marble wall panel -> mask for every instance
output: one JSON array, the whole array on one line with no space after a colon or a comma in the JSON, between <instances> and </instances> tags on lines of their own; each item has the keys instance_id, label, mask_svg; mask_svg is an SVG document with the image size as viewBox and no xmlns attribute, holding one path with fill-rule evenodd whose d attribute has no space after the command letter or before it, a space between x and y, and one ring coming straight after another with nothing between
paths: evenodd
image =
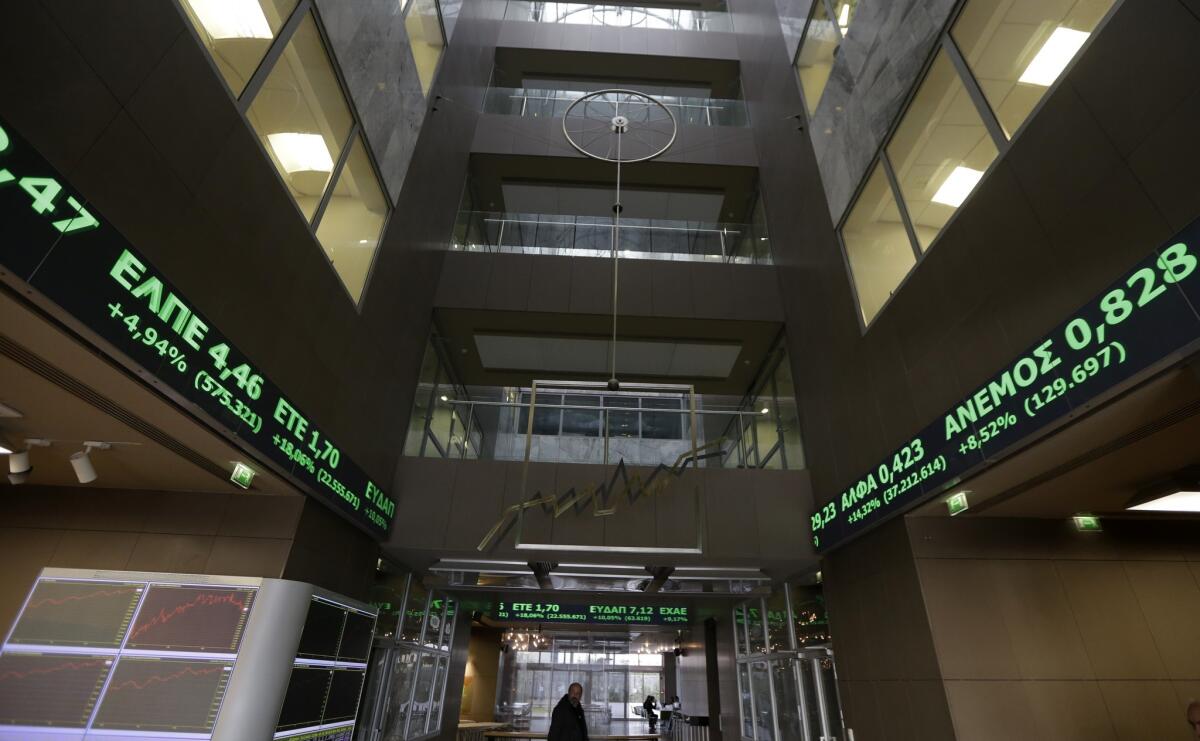
<instances>
[{"instance_id":1,"label":"marble wall panel","mask_svg":"<svg viewBox=\"0 0 1200 741\"><path fill-rule=\"evenodd\" d=\"M922 69L957 0L861 0L854 19L836 60L827 86L809 127L828 201L830 214L835 222L840 219ZM796 0L776 0L781 3Z\"/></svg>"}]
</instances>

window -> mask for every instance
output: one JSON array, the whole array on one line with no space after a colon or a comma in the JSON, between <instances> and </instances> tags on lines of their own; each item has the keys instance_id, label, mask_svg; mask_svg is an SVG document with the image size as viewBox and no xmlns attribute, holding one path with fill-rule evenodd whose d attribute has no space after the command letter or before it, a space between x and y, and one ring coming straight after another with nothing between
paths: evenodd
<instances>
[{"instance_id":1,"label":"window","mask_svg":"<svg viewBox=\"0 0 1200 741\"><path fill-rule=\"evenodd\" d=\"M840 32L831 18L824 0L817 0L812 16L796 57L795 65L810 117L814 114L831 72L841 38Z\"/></svg>"},{"instance_id":2,"label":"window","mask_svg":"<svg viewBox=\"0 0 1200 741\"><path fill-rule=\"evenodd\" d=\"M438 7L437 0L406 0L407 13L405 19L405 26L422 91L427 96L432 86L438 64L444 51L445 44Z\"/></svg>"},{"instance_id":3,"label":"window","mask_svg":"<svg viewBox=\"0 0 1200 741\"><path fill-rule=\"evenodd\" d=\"M372 162L369 152L323 40L313 0L180 0L202 44L206 47L283 182L353 301L360 303L391 205Z\"/></svg>"},{"instance_id":4,"label":"window","mask_svg":"<svg viewBox=\"0 0 1200 741\"><path fill-rule=\"evenodd\" d=\"M353 120L311 13L303 20L250 106L248 114L251 123L301 211L311 222L352 127Z\"/></svg>"},{"instance_id":5,"label":"window","mask_svg":"<svg viewBox=\"0 0 1200 741\"><path fill-rule=\"evenodd\" d=\"M853 207L842 231L844 245L864 322L869 324L917 260L882 164L878 162Z\"/></svg>"},{"instance_id":6,"label":"window","mask_svg":"<svg viewBox=\"0 0 1200 741\"><path fill-rule=\"evenodd\" d=\"M360 300L387 215L389 205L376 177L361 135L355 137L345 166L339 175L316 232L318 240L355 301Z\"/></svg>"},{"instance_id":7,"label":"window","mask_svg":"<svg viewBox=\"0 0 1200 741\"><path fill-rule=\"evenodd\" d=\"M1008 138L1019 128L1114 4L1115 0L1008 0L1003 2L977 0L968 3L953 28L952 34Z\"/></svg>"},{"instance_id":8,"label":"window","mask_svg":"<svg viewBox=\"0 0 1200 741\"><path fill-rule=\"evenodd\" d=\"M887 153L921 250L926 250L949 219L978 183L998 153L998 149L946 51L942 50L937 55L887 147Z\"/></svg>"},{"instance_id":9,"label":"window","mask_svg":"<svg viewBox=\"0 0 1200 741\"><path fill-rule=\"evenodd\" d=\"M225 0L183 0L183 8L196 30L202 43L208 50L222 77L236 97L240 96L299 0L247 0L243 2L229 2Z\"/></svg>"}]
</instances>

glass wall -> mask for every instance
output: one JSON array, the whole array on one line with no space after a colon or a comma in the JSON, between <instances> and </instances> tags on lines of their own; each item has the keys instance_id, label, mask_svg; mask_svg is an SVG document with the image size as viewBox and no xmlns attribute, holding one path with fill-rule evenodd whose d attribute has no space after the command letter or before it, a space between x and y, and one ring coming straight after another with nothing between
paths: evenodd
<instances>
[{"instance_id":1,"label":"glass wall","mask_svg":"<svg viewBox=\"0 0 1200 741\"><path fill-rule=\"evenodd\" d=\"M951 30L942 36L907 108L902 112L839 229L864 328L872 322L903 281L986 176L995 160L1008 150L1012 139L1112 10L1117 0L1002 0L966 0ZM819 1L812 22L830 18ZM856 6L850 2L842 12L851 20Z\"/></svg>"},{"instance_id":2,"label":"glass wall","mask_svg":"<svg viewBox=\"0 0 1200 741\"><path fill-rule=\"evenodd\" d=\"M355 304L361 301L391 205L381 182L324 38L318 13L311 0L179 0L201 43L206 48L298 210ZM438 10L434 0L413 0L432 4L435 21Z\"/></svg>"},{"instance_id":3,"label":"glass wall","mask_svg":"<svg viewBox=\"0 0 1200 741\"><path fill-rule=\"evenodd\" d=\"M819 586L800 586L785 583L770 598L750 600L736 607L732 616L737 662L741 737L754 741L797 740L808 741L845 737L837 695L835 668L827 630L817 633L816 625L827 626Z\"/></svg>"},{"instance_id":4,"label":"glass wall","mask_svg":"<svg viewBox=\"0 0 1200 741\"><path fill-rule=\"evenodd\" d=\"M428 593L414 575L382 574L372 590L372 600L381 610L370 664L371 668L363 698L364 711L356 736L356 741L401 741L431 737L441 729L442 712L458 605L455 600L439 593ZM400 602L395 601L398 594L403 596Z\"/></svg>"},{"instance_id":5,"label":"glass wall","mask_svg":"<svg viewBox=\"0 0 1200 741\"><path fill-rule=\"evenodd\" d=\"M437 68L445 49L445 37L437 0L404 0L405 18L405 27L422 91L427 97L432 86Z\"/></svg>"},{"instance_id":6,"label":"glass wall","mask_svg":"<svg viewBox=\"0 0 1200 741\"><path fill-rule=\"evenodd\" d=\"M641 717L636 714L649 694L661 700L664 686L662 654L639 647L644 637L639 635L589 634L548 634L545 645L538 649L522 650L512 647L503 647L497 690L496 720L535 731L543 731L547 728L552 710L571 682L578 681L585 687L582 701L591 734L608 734L606 726L613 721L635 720Z\"/></svg>"},{"instance_id":7,"label":"glass wall","mask_svg":"<svg viewBox=\"0 0 1200 741\"><path fill-rule=\"evenodd\" d=\"M731 421L721 435L730 443L725 448L723 466L729 468L761 468L798 470L807 467L802 442L796 391L792 379L792 370L782 335L772 350L752 388L738 408L744 413Z\"/></svg>"},{"instance_id":8,"label":"glass wall","mask_svg":"<svg viewBox=\"0 0 1200 741\"><path fill-rule=\"evenodd\" d=\"M581 90L492 87L486 93L483 112L532 118L561 118L572 104L589 93ZM745 101L699 97L653 94L654 98L670 111L679 125L696 126L726 126L743 127L749 125Z\"/></svg>"}]
</instances>

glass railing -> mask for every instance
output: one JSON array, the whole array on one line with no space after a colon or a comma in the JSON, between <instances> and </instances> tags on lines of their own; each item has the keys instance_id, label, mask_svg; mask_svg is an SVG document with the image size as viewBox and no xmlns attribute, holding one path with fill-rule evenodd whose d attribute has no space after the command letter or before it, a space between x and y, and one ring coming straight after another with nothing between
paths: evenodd
<instances>
[{"instance_id":1,"label":"glass railing","mask_svg":"<svg viewBox=\"0 0 1200 741\"><path fill-rule=\"evenodd\" d=\"M614 228L611 217L460 211L454 234L452 247L457 250L590 257L610 257L613 249ZM771 264L770 242L764 230L751 224L711 223L680 220L621 218L618 249L621 258L715 262L741 264Z\"/></svg>"},{"instance_id":2,"label":"glass railing","mask_svg":"<svg viewBox=\"0 0 1200 741\"><path fill-rule=\"evenodd\" d=\"M562 23L625 28L637 28L702 31L723 31L728 32L733 30L731 16L726 12L675 8L555 2L531 2L527 0L508 0L504 20L550 23Z\"/></svg>"},{"instance_id":3,"label":"glass railing","mask_svg":"<svg viewBox=\"0 0 1200 741\"><path fill-rule=\"evenodd\" d=\"M465 400L438 394L416 412L426 418L411 427L406 455L440 458L523 461L568 463L651 466L784 469L804 468L804 457L799 448L798 420L785 409L748 410L734 398L697 396L694 413L685 395L579 390L538 391L535 405L531 405L528 389L473 387Z\"/></svg>"},{"instance_id":4,"label":"glass railing","mask_svg":"<svg viewBox=\"0 0 1200 741\"><path fill-rule=\"evenodd\" d=\"M489 89L484 104L484 113L519 116L531 118L561 118L573 102L588 94L583 91L497 87ZM654 95L654 98L671 111L679 125L702 126L726 126L743 127L749 125L745 101L691 97ZM638 105L635 101L627 105Z\"/></svg>"}]
</instances>

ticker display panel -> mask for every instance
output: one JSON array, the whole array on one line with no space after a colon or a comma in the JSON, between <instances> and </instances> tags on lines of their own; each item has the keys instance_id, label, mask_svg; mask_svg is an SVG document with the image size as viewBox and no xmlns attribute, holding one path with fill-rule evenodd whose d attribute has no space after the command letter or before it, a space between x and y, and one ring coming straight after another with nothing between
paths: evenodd
<instances>
[{"instance_id":1,"label":"ticker display panel","mask_svg":"<svg viewBox=\"0 0 1200 741\"><path fill-rule=\"evenodd\" d=\"M636 625L641 624L660 625L687 624L689 620L689 607L682 605L656 606L640 604L609 604L587 603L578 604L529 602L498 602L494 615L497 620L518 622L621 624Z\"/></svg>"},{"instance_id":2,"label":"ticker display panel","mask_svg":"<svg viewBox=\"0 0 1200 741\"><path fill-rule=\"evenodd\" d=\"M217 718L258 588L251 586L220 586L144 581L140 582L46 576L37 579L0 652L0 740L37 738L36 733L52 733L55 739L92 737L92 730L144 737L164 737L182 733L197 739L209 738Z\"/></svg>"},{"instance_id":3,"label":"ticker display panel","mask_svg":"<svg viewBox=\"0 0 1200 741\"><path fill-rule=\"evenodd\" d=\"M1121 277L979 387L850 484L822 508L811 514L809 526L815 550L825 552L888 518L904 512L951 488L981 465L997 460L1010 446L1090 405L1094 400L1147 369L1188 348L1200 338L1200 223L1199 219L1153 251Z\"/></svg>"},{"instance_id":4,"label":"ticker display panel","mask_svg":"<svg viewBox=\"0 0 1200 741\"><path fill-rule=\"evenodd\" d=\"M30 285L180 396L188 400L300 482L302 486L378 539L386 539L395 513L395 504L337 444L275 384L229 338L113 227L110 223L10 126L0 120L0 261L12 274Z\"/></svg>"}]
</instances>

